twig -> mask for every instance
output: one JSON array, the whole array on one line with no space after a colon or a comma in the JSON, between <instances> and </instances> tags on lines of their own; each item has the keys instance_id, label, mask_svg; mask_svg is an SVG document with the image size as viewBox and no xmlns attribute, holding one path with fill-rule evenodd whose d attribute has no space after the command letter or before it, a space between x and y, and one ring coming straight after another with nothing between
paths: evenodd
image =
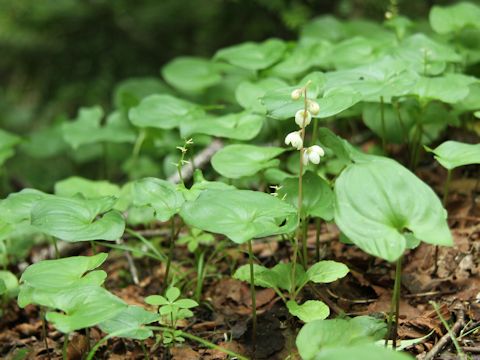
<instances>
[{"instance_id":1,"label":"twig","mask_svg":"<svg viewBox=\"0 0 480 360\"><path fill-rule=\"evenodd\" d=\"M451 335L456 337L458 333L462 327L464 323L464 313L461 309L458 313L457 319L450 332L448 332L448 328L446 334L442 336L442 337L432 348L426 355L422 360L431 360L435 358L439 354L443 347L449 344L453 339Z\"/></svg>"},{"instance_id":2,"label":"twig","mask_svg":"<svg viewBox=\"0 0 480 360\"><path fill-rule=\"evenodd\" d=\"M186 164L181 168L180 173L184 181L189 180L193 175L193 168L202 168L207 164L215 153L223 147L223 142L218 139L214 139L211 144L196 155L193 160L193 166L190 164ZM168 181L175 183L180 183L180 176L178 172L168 178Z\"/></svg>"},{"instance_id":3,"label":"twig","mask_svg":"<svg viewBox=\"0 0 480 360\"><path fill-rule=\"evenodd\" d=\"M464 346L466 347L462 347L462 348L465 352L476 353L480 353L480 347L470 347Z\"/></svg>"},{"instance_id":4,"label":"twig","mask_svg":"<svg viewBox=\"0 0 480 360\"><path fill-rule=\"evenodd\" d=\"M132 278L133 281L135 285L139 284L138 272L131 254L129 251L125 251L124 253L127 261ZM122 239L117 239L116 242L118 245L122 245L123 241Z\"/></svg>"}]
</instances>

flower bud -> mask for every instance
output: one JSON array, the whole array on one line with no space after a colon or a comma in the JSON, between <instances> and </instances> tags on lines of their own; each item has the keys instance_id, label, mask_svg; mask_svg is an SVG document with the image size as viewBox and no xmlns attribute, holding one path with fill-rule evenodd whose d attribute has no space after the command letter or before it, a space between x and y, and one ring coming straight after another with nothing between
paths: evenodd
<instances>
[{"instance_id":1,"label":"flower bud","mask_svg":"<svg viewBox=\"0 0 480 360\"><path fill-rule=\"evenodd\" d=\"M314 164L319 164L321 157L325 155L324 149L317 145L314 145L304 150L302 161L304 165L308 165L309 161L310 162Z\"/></svg>"},{"instance_id":2,"label":"flower bud","mask_svg":"<svg viewBox=\"0 0 480 360\"><path fill-rule=\"evenodd\" d=\"M302 89L298 88L300 89L296 89L292 91L291 95L291 99L293 100L297 100L301 97L302 93Z\"/></svg>"},{"instance_id":3,"label":"flower bud","mask_svg":"<svg viewBox=\"0 0 480 360\"><path fill-rule=\"evenodd\" d=\"M309 111L305 111L302 109L298 111L297 111L295 115L295 121L297 125L301 128L308 126L310 124L312 116L311 115Z\"/></svg>"},{"instance_id":4,"label":"flower bud","mask_svg":"<svg viewBox=\"0 0 480 360\"><path fill-rule=\"evenodd\" d=\"M307 106L308 110L311 114L316 115L320 112L320 108L319 104L315 101L311 100L308 100Z\"/></svg>"},{"instance_id":5,"label":"flower bud","mask_svg":"<svg viewBox=\"0 0 480 360\"><path fill-rule=\"evenodd\" d=\"M288 134L285 139L285 143L286 145L290 145L298 150L300 150L303 146L303 141L301 136L300 131L296 131Z\"/></svg>"}]
</instances>

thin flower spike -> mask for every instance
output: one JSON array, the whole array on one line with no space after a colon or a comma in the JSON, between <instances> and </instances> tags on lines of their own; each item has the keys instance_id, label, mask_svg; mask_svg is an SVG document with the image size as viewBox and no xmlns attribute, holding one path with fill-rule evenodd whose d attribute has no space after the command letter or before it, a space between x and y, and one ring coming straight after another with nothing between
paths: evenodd
<instances>
[{"instance_id":1,"label":"thin flower spike","mask_svg":"<svg viewBox=\"0 0 480 360\"><path fill-rule=\"evenodd\" d=\"M321 157L325 155L324 149L317 145L314 145L304 150L303 157L302 161L305 166L310 162L314 164L319 164Z\"/></svg>"},{"instance_id":2,"label":"thin flower spike","mask_svg":"<svg viewBox=\"0 0 480 360\"><path fill-rule=\"evenodd\" d=\"M311 114L307 109L306 113L303 109L299 110L298 110L295 115L295 121L297 125L301 128L308 126L310 123L312 118Z\"/></svg>"},{"instance_id":3,"label":"thin flower spike","mask_svg":"<svg viewBox=\"0 0 480 360\"><path fill-rule=\"evenodd\" d=\"M286 145L290 145L298 150L300 150L303 146L303 141L301 136L300 131L296 131L288 134L285 139L285 143Z\"/></svg>"}]
</instances>

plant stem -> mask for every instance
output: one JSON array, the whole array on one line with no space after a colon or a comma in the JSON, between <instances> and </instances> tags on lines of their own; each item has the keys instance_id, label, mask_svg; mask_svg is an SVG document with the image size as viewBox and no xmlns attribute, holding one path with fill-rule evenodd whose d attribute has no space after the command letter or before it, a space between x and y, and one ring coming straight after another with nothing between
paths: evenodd
<instances>
[{"instance_id":1,"label":"plant stem","mask_svg":"<svg viewBox=\"0 0 480 360\"><path fill-rule=\"evenodd\" d=\"M388 331L387 335L392 337L392 346L394 350L396 349L397 339L398 326L399 316L400 294L401 286L401 276L403 255L396 261L395 278L394 287L392 296L390 316L388 322ZM393 333L392 330L392 323L394 317ZM384 345L387 345L388 341L388 337L387 338Z\"/></svg>"},{"instance_id":2,"label":"plant stem","mask_svg":"<svg viewBox=\"0 0 480 360\"><path fill-rule=\"evenodd\" d=\"M195 293L194 297L197 302L200 302L201 295L202 293L203 283L205 271L205 252L202 251L198 257L197 266L197 277L196 282Z\"/></svg>"},{"instance_id":3,"label":"plant stem","mask_svg":"<svg viewBox=\"0 0 480 360\"><path fill-rule=\"evenodd\" d=\"M308 257L307 238L308 224L309 220L307 216L303 221L302 224L302 246L303 256L302 254L303 260L303 265L305 269L308 267Z\"/></svg>"},{"instance_id":4,"label":"plant stem","mask_svg":"<svg viewBox=\"0 0 480 360\"><path fill-rule=\"evenodd\" d=\"M444 186L443 199L442 204L443 202L443 207L446 208L447 204L448 197L452 174L452 170L450 169L448 169L447 176Z\"/></svg>"},{"instance_id":5,"label":"plant stem","mask_svg":"<svg viewBox=\"0 0 480 360\"><path fill-rule=\"evenodd\" d=\"M51 360L51 356L50 351L48 344L47 333L47 326L45 314L45 310L43 309L41 310L42 326L42 335L45 347L47 354L48 359Z\"/></svg>"},{"instance_id":6,"label":"plant stem","mask_svg":"<svg viewBox=\"0 0 480 360\"><path fill-rule=\"evenodd\" d=\"M321 225L322 225L320 217L315 219L316 231L315 243L316 257L316 262L319 262L320 260L320 243Z\"/></svg>"},{"instance_id":7,"label":"plant stem","mask_svg":"<svg viewBox=\"0 0 480 360\"><path fill-rule=\"evenodd\" d=\"M57 239L54 237L52 237L52 241L54 246L55 254L56 259L59 259L60 257L60 253L58 248Z\"/></svg>"},{"instance_id":8,"label":"plant stem","mask_svg":"<svg viewBox=\"0 0 480 360\"><path fill-rule=\"evenodd\" d=\"M163 286L163 289L166 290L168 283L171 264L173 257L174 248L175 232L175 216L172 216L171 221L171 225L170 240L168 256L167 261L165 274Z\"/></svg>"},{"instance_id":9,"label":"plant stem","mask_svg":"<svg viewBox=\"0 0 480 360\"><path fill-rule=\"evenodd\" d=\"M146 360L150 360L150 359L149 355L145 346L144 340L141 340L140 345L144 354L144 359Z\"/></svg>"},{"instance_id":10,"label":"plant stem","mask_svg":"<svg viewBox=\"0 0 480 360\"><path fill-rule=\"evenodd\" d=\"M254 263L252 246L252 242L250 239L248 242L249 264L250 272L250 286L252 306L252 351L253 357L255 357L256 349L256 341L257 325L256 302L255 282L254 279Z\"/></svg>"},{"instance_id":11,"label":"plant stem","mask_svg":"<svg viewBox=\"0 0 480 360\"><path fill-rule=\"evenodd\" d=\"M385 126L384 107L384 100L383 96L380 96L380 114L381 118L382 136L382 148L384 152L385 154L386 152L386 130Z\"/></svg>"},{"instance_id":12,"label":"plant stem","mask_svg":"<svg viewBox=\"0 0 480 360\"><path fill-rule=\"evenodd\" d=\"M443 325L449 334L450 337L455 347L459 359L465 359L465 354L464 354L462 349L459 344L456 336L442 315L440 310L438 304L433 301L431 301L432 306L433 306L435 311L440 319Z\"/></svg>"},{"instance_id":13,"label":"plant stem","mask_svg":"<svg viewBox=\"0 0 480 360\"><path fill-rule=\"evenodd\" d=\"M68 351L69 334L67 333L68 334L64 334L64 341L62 349L62 356L63 360L68 360L68 356L67 349Z\"/></svg>"},{"instance_id":14,"label":"plant stem","mask_svg":"<svg viewBox=\"0 0 480 360\"><path fill-rule=\"evenodd\" d=\"M93 255L96 255L97 253L96 243L94 241L90 241L91 248Z\"/></svg>"},{"instance_id":15,"label":"plant stem","mask_svg":"<svg viewBox=\"0 0 480 360\"><path fill-rule=\"evenodd\" d=\"M143 128L142 128L139 133L135 142L132 153L132 157L135 159L137 159L140 153L141 148L145 140L146 136L146 130Z\"/></svg>"}]
</instances>

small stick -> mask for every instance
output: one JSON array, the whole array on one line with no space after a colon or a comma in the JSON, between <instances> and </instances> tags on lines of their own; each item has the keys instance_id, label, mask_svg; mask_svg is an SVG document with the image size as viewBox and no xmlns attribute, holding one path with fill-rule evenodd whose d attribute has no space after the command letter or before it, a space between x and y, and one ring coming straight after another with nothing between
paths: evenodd
<instances>
[{"instance_id":1,"label":"small stick","mask_svg":"<svg viewBox=\"0 0 480 360\"><path fill-rule=\"evenodd\" d=\"M132 279L135 285L139 285L139 281L138 272L132 256L130 252L126 251L124 253L127 260L127 261ZM116 242L119 246L123 244L123 240L118 238Z\"/></svg>"}]
</instances>

